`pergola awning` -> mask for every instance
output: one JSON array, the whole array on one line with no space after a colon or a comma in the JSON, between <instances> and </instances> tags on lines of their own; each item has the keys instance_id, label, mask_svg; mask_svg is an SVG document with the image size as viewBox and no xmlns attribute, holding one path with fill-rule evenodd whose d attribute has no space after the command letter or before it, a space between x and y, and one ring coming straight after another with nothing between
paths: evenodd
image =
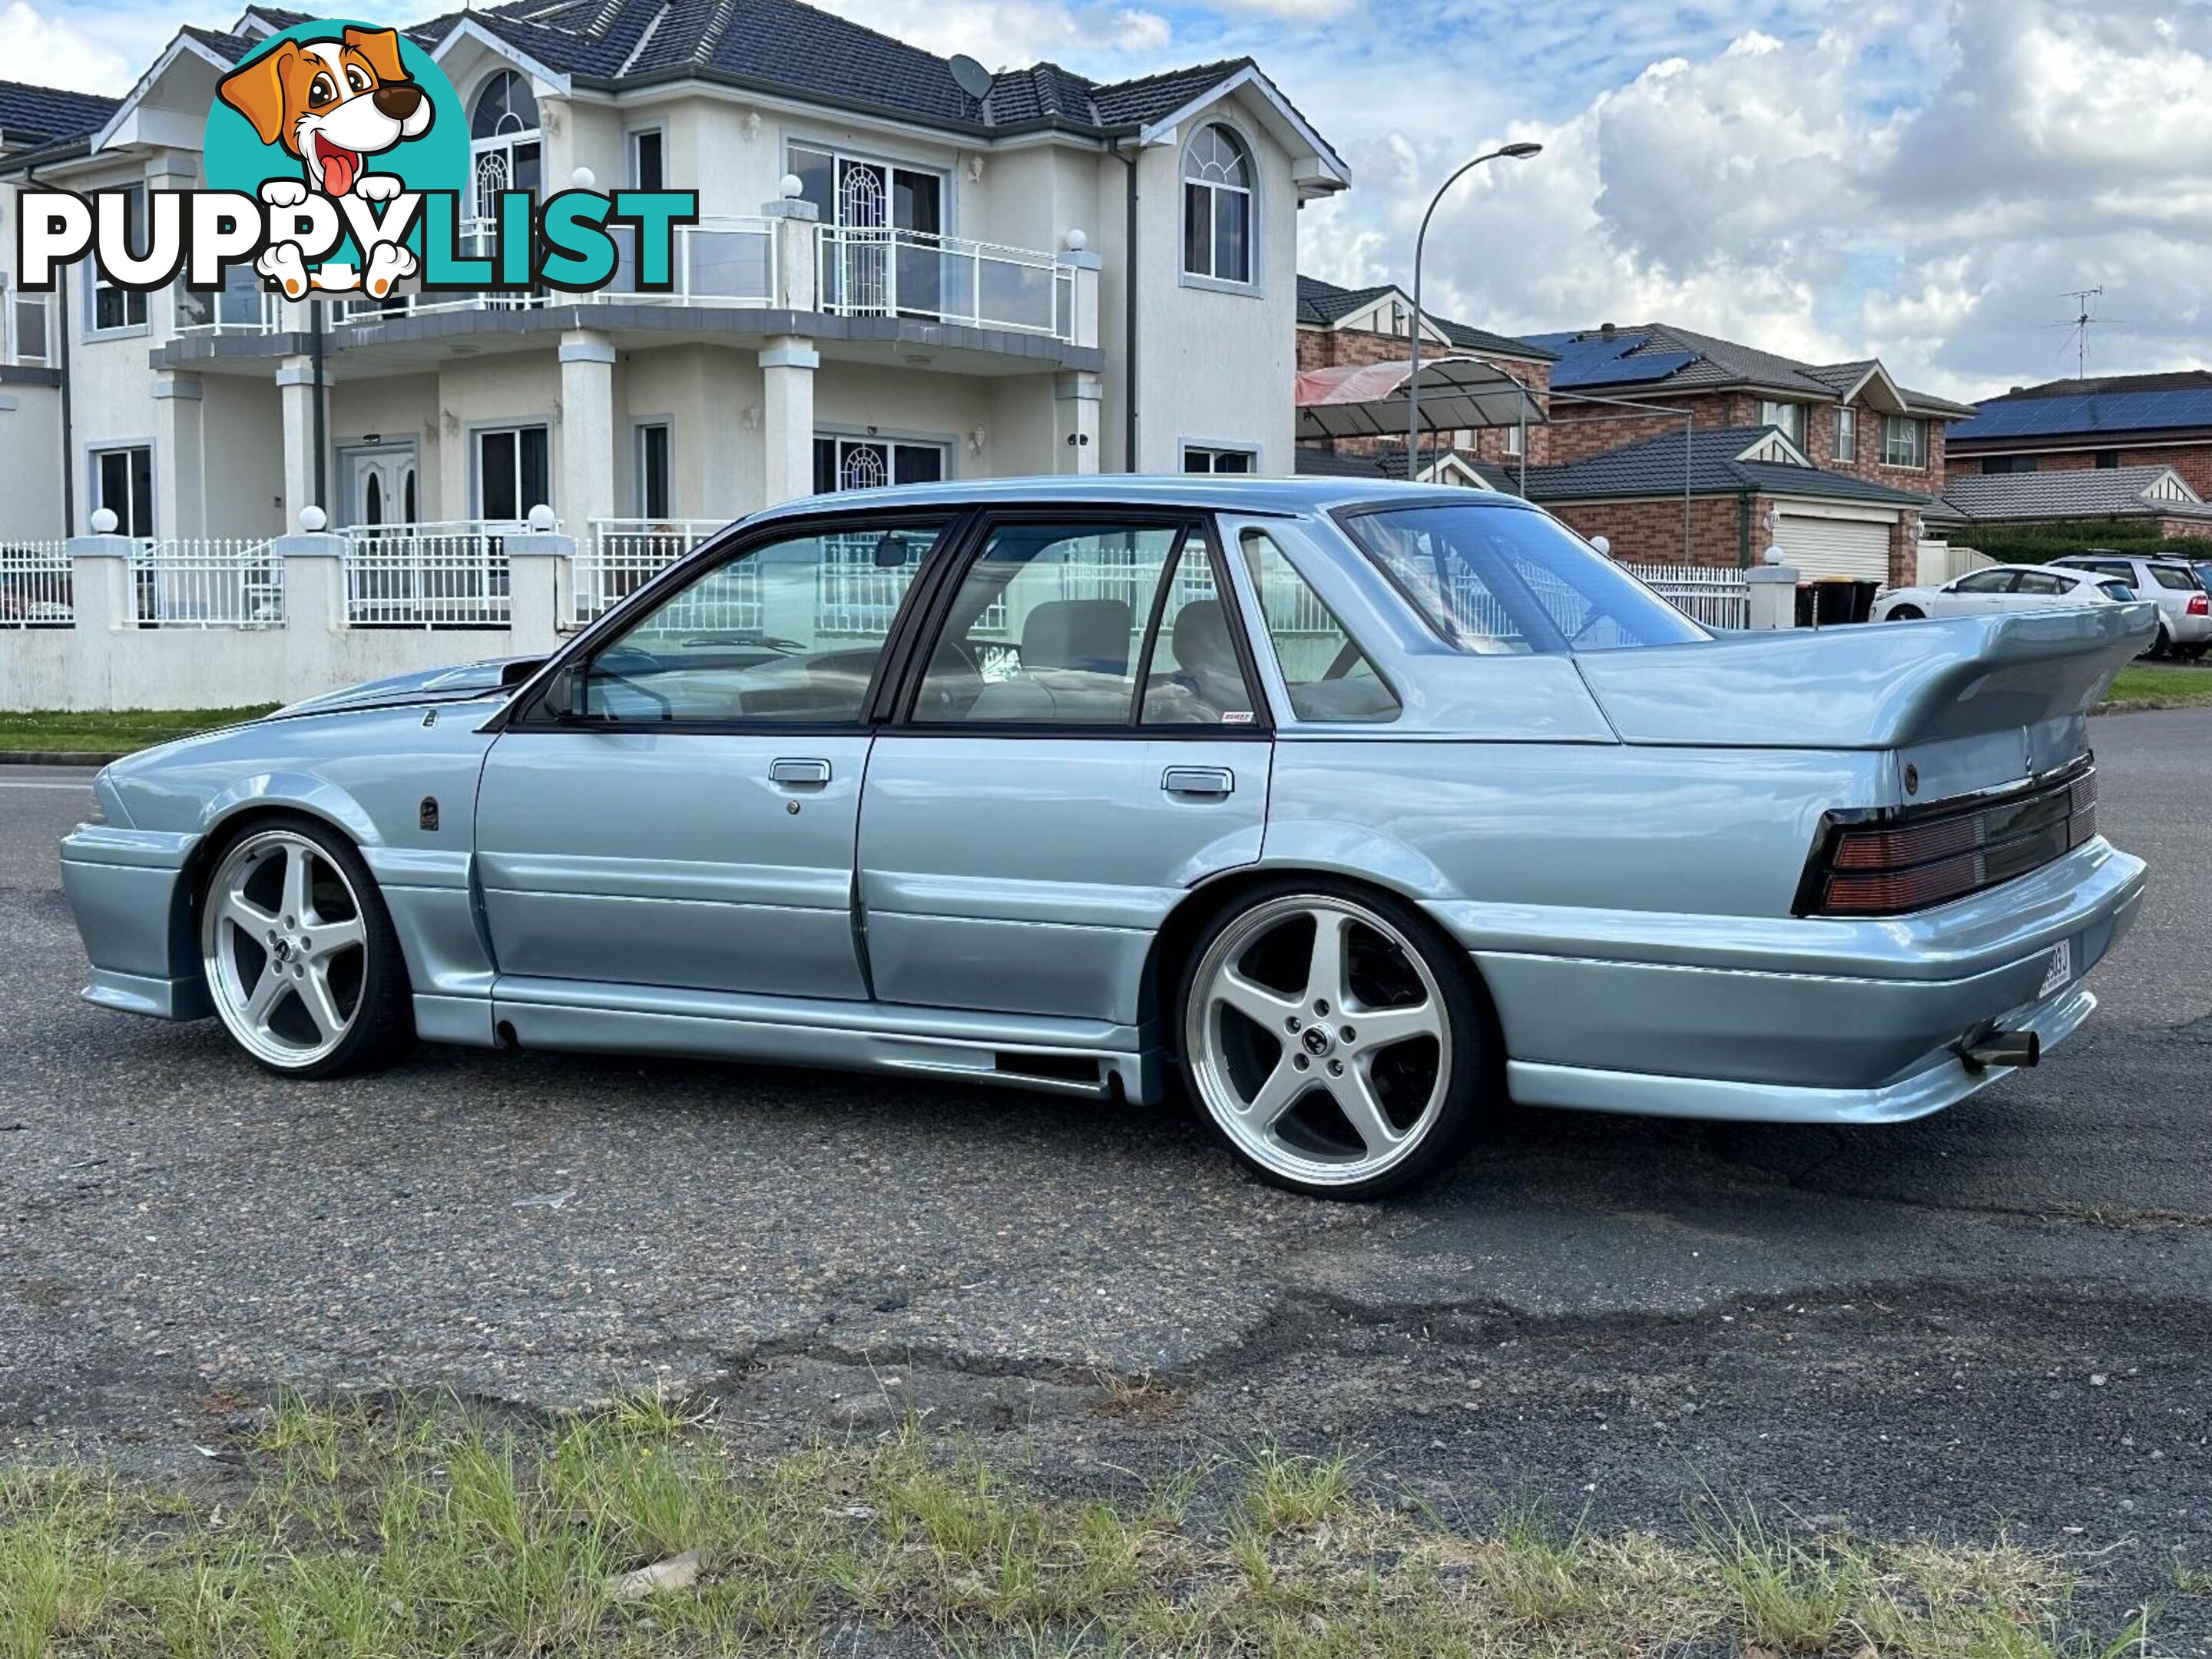
<instances>
[{"instance_id":1,"label":"pergola awning","mask_svg":"<svg viewBox=\"0 0 2212 1659\"><path fill-rule=\"evenodd\" d=\"M1294 395L1299 438L1405 437L1408 428L1410 361L1312 369L1297 374ZM1422 361L1419 369L1419 414L1422 430L1431 432L1540 423L1545 418L1541 405L1511 376L1481 358L1450 356Z\"/></svg>"}]
</instances>

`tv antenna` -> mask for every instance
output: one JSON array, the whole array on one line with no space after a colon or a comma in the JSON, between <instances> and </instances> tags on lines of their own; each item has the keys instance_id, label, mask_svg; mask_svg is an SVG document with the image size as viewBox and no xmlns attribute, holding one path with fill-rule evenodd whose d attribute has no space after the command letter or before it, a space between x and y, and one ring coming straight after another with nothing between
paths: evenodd
<instances>
[{"instance_id":1,"label":"tv antenna","mask_svg":"<svg viewBox=\"0 0 2212 1659\"><path fill-rule=\"evenodd\" d=\"M2065 291L2064 296L2075 300L2076 314L2070 323L2059 325L2075 330L2077 362L2077 380L2086 380L2086 352L2090 325L2097 320L2092 302L2103 295L2104 289L2100 285L2087 289Z\"/></svg>"}]
</instances>

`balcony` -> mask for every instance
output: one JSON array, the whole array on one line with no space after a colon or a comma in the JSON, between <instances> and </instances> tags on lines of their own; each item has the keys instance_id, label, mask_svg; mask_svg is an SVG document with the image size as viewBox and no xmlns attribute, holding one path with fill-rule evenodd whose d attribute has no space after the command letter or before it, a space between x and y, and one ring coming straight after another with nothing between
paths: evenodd
<instances>
[{"instance_id":1,"label":"balcony","mask_svg":"<svg viewBox=\"0 0 2212 1659\"><path fill-rule=\"evenodd\" d=\"M900 317L1042 336L1076 344L1076 264L1063 256L892 228L870 228L825 224L814 226L817 250L816 288L821 311L848 317Z\"/></svg>"}]
</instances>

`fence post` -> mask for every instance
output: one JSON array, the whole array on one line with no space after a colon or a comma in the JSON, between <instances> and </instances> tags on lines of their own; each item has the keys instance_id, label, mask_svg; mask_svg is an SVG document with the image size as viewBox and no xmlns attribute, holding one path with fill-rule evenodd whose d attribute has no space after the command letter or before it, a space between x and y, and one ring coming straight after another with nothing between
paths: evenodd
<instances>
[{"instance_id":1,"label":"fence post","mask_svg":"<svg viewBox=\"0 0 2212 1659\"><path fill-rule=\"evenodd\" d=\"M70 707L80 709L105 709L110 707L114 676L114 658L125 635L137 626L131 558L133 542L112 532L115 515L105 508L94 514L95 535L68 538L64 544L71 571L74 622Z\"/></svg>"},{"instance_id":2,"label":"fence post","mask_svg":"<svg viewBox=\"0 0 2212 1659\"><path fill-rule=\"evenodd\" d=\"M1799 573L1794 568L1777 563L1753 567L1742 573L1748 589L1748 628L1753 630L1795 629L1796 625L1796 595Z\"/></svg>"},{"instance_id":3,"label":"fence post","mask_svg":"<svg viewBox=\"0 0 2212 1659\"><path fill-rule=\"evenodd\" d=\"M290 701L332 690L342 682L337 644L348 629L345 538L324 531L325 519L319 509L310 507L301 511L301 531L271 539L270 552L283 573L284 642L282 695Z\"/></svg>"},{"instance_id":4,"label":"fence post","mask_svg":"<svg viewBox=\"0 0 2212 1659\"><path fill-rule=\"evenodd\" d=\"M562 643L560 626L572 613L576 538L567 534L534 529L526 532L507 534L504 538L509 575L510 653L518 656L550 655Z\"/></svg>"}]
</instances>

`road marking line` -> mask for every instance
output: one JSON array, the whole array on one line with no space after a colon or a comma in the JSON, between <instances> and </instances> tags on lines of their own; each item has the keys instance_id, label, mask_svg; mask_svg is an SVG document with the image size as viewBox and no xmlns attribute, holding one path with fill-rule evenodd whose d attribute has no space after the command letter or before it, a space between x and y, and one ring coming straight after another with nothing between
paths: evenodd
<instances>
[{"instance_id":1,"label":"road marking line","mask_svg":"<svg viewBox=\"0 0 2212 1659\"><path fill-rule=\"evenodd\" d=\"M93 786L89 779L82 783L46 781L27 781L0 780L0 788L90 791Z\"/></svg>"}]
</instances>

